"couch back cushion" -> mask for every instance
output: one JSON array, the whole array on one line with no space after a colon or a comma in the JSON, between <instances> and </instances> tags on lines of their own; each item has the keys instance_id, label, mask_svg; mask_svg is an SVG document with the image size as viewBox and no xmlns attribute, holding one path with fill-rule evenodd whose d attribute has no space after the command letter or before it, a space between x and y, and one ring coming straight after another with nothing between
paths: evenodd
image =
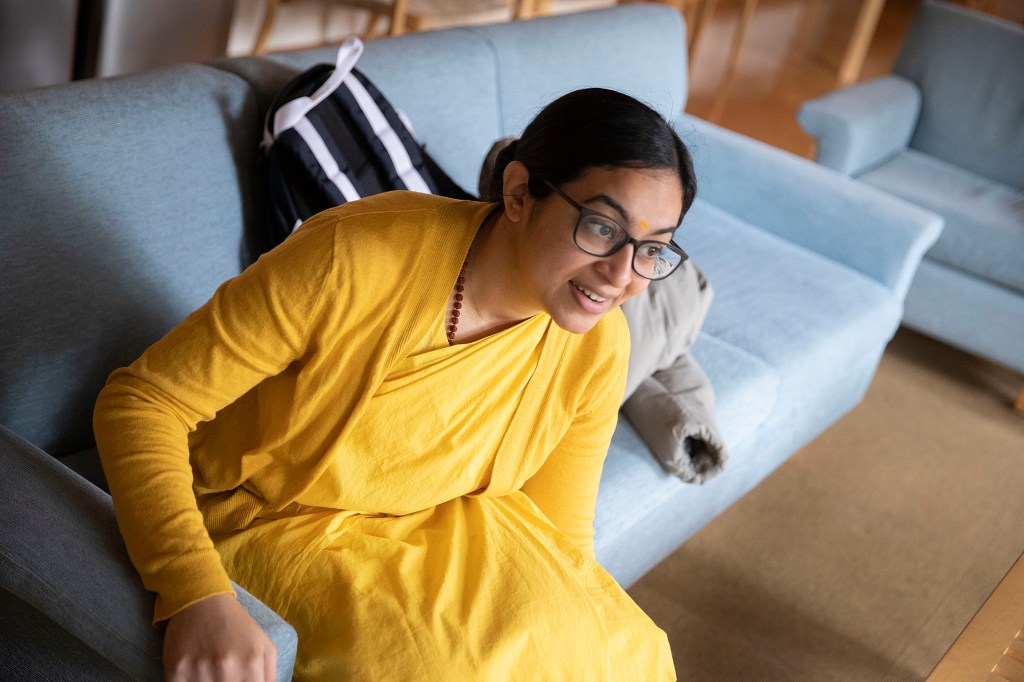
<instances>
[{"instance_id":1,"label":"couch back cushion","mask_svg":"<svg viewBox=\"0 0 1024 682\"><path fill-rule=\"evenodd\" d=\"M483 40L458 29L425 32L368 42L356 67L368 76L393 105L407 114L417 138L450 176L468 192L476 195L478 174L485 155L500 134L497 89L491 52ZM236 73L248 81L257 94L262 117L279 91L293 78L315 64L335 64L337 47L326 47L275 54L265 57L246 57L213 61L214 66Z\"/></svg>"},{"instance_id":2,"label":"couch back cushion","mask_svg":"<svg viewBox=\"0 0 1024 682\"><path fill-rule=\"evenodd\" d=\"M258 118L253 94L243 80L209 67L191 65L134 77L82 82L0 96L0 117L5 131L0 138L0 236L3 256L0 288L0 422L56 456L92 445L91 415L95 397L111 370L128 363L209 297L222 281L237 274L248 260L243 227L263 214L258 191Z\"/></svg>"},{"instance_id":3,"label":"couch back cushion","mask_svg":"<svg viewBox=\"0 0 1024 682\"><path fill-rule=\"evenodd\" d=\"M923 93L920 120L910 144L912 148L1015 188L1024 189L1024 31L1024 27L946 2L924 0L908 33L892 71L917 83Z\"/></svg>"},{"instance_id":4,"label":"couch back cushion","mask_svg":"<svg viewBox=\"0 0 1024 682\"><path fill-rule=\"evenodd\" d=\"M546 103L572 90L587 87L605 87L628 93L647 103L668 119L681 113L685 105L687 82L687 66L684 22L680 13L664 5L633 4L609 9L465 29L469 33L483 37L493 50L501 109L502 135L518 135Z\"/></svg>"}]
</instances>

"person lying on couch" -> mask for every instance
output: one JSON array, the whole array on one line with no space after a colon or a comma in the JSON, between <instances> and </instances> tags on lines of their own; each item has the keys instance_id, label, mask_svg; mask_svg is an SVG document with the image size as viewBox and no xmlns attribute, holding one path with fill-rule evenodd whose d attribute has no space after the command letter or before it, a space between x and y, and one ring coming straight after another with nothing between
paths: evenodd
<instances>
[{"instance_id":1,"label":"person lying on couch","mask_svg":"<svg viewBox=\"0 0 1024 682\"><path fill-rule=\"evenodd\" d=\"M236 278L127 368L115 370L98 399L93 427L122 533L145 586L156 593L155 621L167 621L163 660L169 679L273 679L274 647L233 597L229 575L291 623L299 634L295 679L354 680L520 679L653 680L676 678L667 638L598 564L593 550L593 519L599 479L625 387L630 338L620 304L678 268L687 255L670 240L696 195L696 185L689 151L665 120L648 106L615 91L591 89L570 93L548 105L498 159L491 186L494 203L462 201L405 192L378 195L320 213Z\"/></svg>"}]
</instances>

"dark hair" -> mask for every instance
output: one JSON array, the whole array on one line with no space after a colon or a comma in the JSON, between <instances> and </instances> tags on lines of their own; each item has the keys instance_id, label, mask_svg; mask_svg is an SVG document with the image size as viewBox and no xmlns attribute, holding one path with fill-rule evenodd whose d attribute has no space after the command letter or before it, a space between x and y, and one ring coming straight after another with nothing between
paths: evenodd
<instances>
[{"instance_id":1,"label":"dark hair","mask_svg":"<svg viewBox=\"0 0 1024 682\"><path fill-rule=\"evenodd\" d=\"M498 154L491 177L482 198L493 201L501 199L504 168L512 161L521 161L530 171L529 191L535 197L544 198L552 192L542 179L558 185L573 181L589 169L601 167L671 170L677 172L683 188L683 204L680 221L690 207L696 195L696 182L689 150L666 120L650 107L626 94L604 88L591 88L571 92L549 103L525 129L520 139L512 142Z\"/></svg>"}]
</instances>

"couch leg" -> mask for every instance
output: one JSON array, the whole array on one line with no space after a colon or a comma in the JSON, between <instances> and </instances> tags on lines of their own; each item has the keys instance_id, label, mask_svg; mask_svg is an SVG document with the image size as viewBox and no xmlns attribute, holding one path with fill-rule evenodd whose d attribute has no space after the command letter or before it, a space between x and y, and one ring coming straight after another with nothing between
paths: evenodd
<instances>
[{"instance_id":1,"label":"couch leg","mask_svg":"<svg viewBox=\"0 0 1024 682\"><path fill-rule=\"evenodd\" d=\"M1024 385L1022 385L1021 389L1018 395L1014 406L1016 411L1020 414L1024 416Z\"/></svg>"}]
</instances>

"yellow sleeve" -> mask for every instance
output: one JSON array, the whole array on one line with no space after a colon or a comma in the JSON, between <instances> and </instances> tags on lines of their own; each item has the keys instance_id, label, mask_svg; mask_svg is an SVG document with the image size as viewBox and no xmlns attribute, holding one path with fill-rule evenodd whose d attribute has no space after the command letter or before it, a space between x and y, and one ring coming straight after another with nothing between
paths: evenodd
<instances>
[{"instance_id":1,"label":"yellow sleeve","mask_svg":"<svg viewBox=\"0 0 1024 682\"><path fill-rule=\"evenodd\" d=\"M193 473L189 459L188 436L200 422L207 421L267 377L279 373L303 354L325 282L332 280L334 229L308 224L237 277L223 284L209 301L149 349L131 366L115 371L100 394L94 412L94 432L121 531L130 556L146 588L157 593L154 621L164 620L202 598L234 591L206 529L193 492Z\"/></svg>"},{"instance_id":2,"label":"yellow sleeve","mask_svg":"<svg viewBox=\"0 0 1024 682\"><path fill-rule=\"evenodd\" d=\"M593 525L598 488L605 458L617 423L619 407L625 387L629 343L628 330L623 319L613 324L614 332L603 349L604 362L595 363L589 358L587 364L596 365L588 385L585 405L575 416L568 430L542 466L521 488L556 527L568 536L590 556L594 556Z\"/></svg>"}]
</instances>

